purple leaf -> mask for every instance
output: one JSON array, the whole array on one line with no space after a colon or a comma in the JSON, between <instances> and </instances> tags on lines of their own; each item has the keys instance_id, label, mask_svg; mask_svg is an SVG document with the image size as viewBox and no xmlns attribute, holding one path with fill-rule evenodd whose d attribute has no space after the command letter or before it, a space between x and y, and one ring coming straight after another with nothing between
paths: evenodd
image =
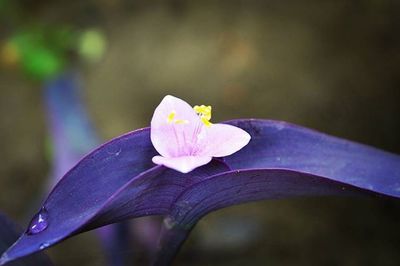
<instances>
[{"instance_id":1,"label":"purple leaf","mask_svg":"<svg viewBox=\"0 0 400 266\"><path fill-rule=\"evenodd\" d=\"M47 83L44 90L44 97L46 105L46 112L49 131L51 137L53 154L52 159L52 171L50 175L51 188L58 182L60 178L86 154L100 143L99 138L87 112L78 73L72 72L70 73L65 73ZM126 250L131 248L129 237L130 230L127 224L121 223L99 228L96 232L101 241L109 265L117 266L126 264L125 262L129 260L129 253L125 252L121 254L120 249ZM40 230L41 227L39 223L33 230Z\"/></svg>"},{"instance_id":2,"label":"purple leaf","mask_svg":"<svg viewBox=\"0 0 400 266\"><path fill-rule=\"evenodd\" d=\"M25 234L5 254L12 260L38 251L43 243L49 246L75 234L101 226L130 218L149 215L167 215L165 226L166 232L160 242L170 244L170 248L163 249L159 258L171 259L194 224L208 212L231 205L257 200L304 196L339 195L360 195L396 198L400 198L400 172L398 168L400 157L371 147L340 139L297 126L282 122L262 120L239 120L227 122L245 130L253 137L248 145L237 153L221 160L216 160L187 174L183 174L151 163L151 159L156 153L150 142L149 129L143 129L126 134L105 144L87 156L63 177L43 204L47 212L48 227L37 234ZM171 230L179 233L170 234Z\"/></svg>"},{"instance_id":3,"label":"purple leaf","mask_svg":"<svg viewBox=\"0 0 400 266\"><path fill-rule=\"evenodd\" d=\"M5 214L0 213L0 252L2 253L11 245L17 240L22 231L20 227L10 219L4 215ZM10 266L23 266L42 265L42 266L53 265L45 254L41 253L39 254L35 254L15 262L11 263ZM1 264L1 259L0 262Z\"/></svg>"}]
</instances>

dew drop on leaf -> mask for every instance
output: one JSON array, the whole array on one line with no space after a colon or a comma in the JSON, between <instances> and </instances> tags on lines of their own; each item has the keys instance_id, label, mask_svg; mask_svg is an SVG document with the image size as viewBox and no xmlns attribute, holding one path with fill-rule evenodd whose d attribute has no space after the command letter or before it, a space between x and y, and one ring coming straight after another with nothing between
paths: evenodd
<instances>
[{"instance_id":1,"label":"dew drop on leaf","mask_svg":"<svg viewBox=\"0 0 400 266\"><path fill-rule=\"evenodd\" d=\"M42 250L50 246L50 243L46 242L45 242L41 244L40 243L39 249Z\"/></svg>"},{"instance_id":2,"label":"dew drop on leaf","mask_svg":"<svg viewBox=\"0 0 400 266\"><path fill-rule=\"evenodd\" d=\"M28 228L27 234L30 235L36 234L41 232L45 230L48 226L48 215L47 210L43 207L34 217L31 222Z\"/></svg>"}]
</instances>

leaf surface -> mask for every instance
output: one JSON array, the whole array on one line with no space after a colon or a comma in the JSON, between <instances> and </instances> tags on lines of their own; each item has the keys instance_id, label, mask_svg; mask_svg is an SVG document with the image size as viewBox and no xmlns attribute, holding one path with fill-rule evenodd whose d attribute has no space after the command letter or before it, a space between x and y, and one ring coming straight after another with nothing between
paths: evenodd
<instances>
[{"instance_id":1,"label":"leaf surface","mask_svg":"<svg viewBox=\"0 0 400 266\"><path fill-rule=\"evenodd\" d=\"M375 196L396 199L400 198L400 156L357 143L333 137L308 129L283 122L264 120L234 120L227 123L241 127L253 137L245 148L231 156L214 160L209 164L186 174L152 164L151 159L156 153L150 142L149 129L142 129L127 134L110 141L88 155L64 176L51 193L43 206L47 213L48 228L36 234L23 234L16 244L5 253L9 260L18 258L38 251L43 244L47 247L75 234L108 224L135 217L151 215L168 215L173 223L190 228L202 217L211 211L232 205L258 200L305 196L340 195L360 195Z\"/></svg>"},{"instance_id":2,"label":"leaf surface","mask_svg":"<svg viewBox=\"0 0 400 266\"><path fill-rule=\"evenodd\" d=\"M3 252L18 239L18 237L21 233L21 228L17 224L4 214L0 212L0 252ZM49 266L53 265L49 259L45 254L35 254L20 260L14 262L9 264L11 266L29 266L36 265Z\"/></svg>"}]
</instances>

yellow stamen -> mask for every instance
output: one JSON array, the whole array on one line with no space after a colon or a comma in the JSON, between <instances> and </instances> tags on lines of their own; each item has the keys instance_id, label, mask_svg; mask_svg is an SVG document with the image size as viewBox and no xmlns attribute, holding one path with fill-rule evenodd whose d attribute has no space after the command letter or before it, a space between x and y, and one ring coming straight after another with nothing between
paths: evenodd
<instances>
[{"instance_id":1,"label":"yellow stamen","mask_svg":"<svg viewBox=\"0 0 400 266\"><path fill-rule=\"evenodd\" d=\"M192 108L196 111L195 112L200 116L200 118L204 125L205 125L208 127L209 127L213 124L210 122L211 116L212 107L203 105L199 106L197 106L197 105Z\"/></svg>"},{"instance_id":2,"label":"yellow stamen","mask_svg":"<svg viewBox=\"0 0 400 266\"><path fill-rule=\"evenodd\" d=\"M204 117L201 117L201 120L205 126L210 127L212 124L209 120Z\"/></svg>"}]
</instances>

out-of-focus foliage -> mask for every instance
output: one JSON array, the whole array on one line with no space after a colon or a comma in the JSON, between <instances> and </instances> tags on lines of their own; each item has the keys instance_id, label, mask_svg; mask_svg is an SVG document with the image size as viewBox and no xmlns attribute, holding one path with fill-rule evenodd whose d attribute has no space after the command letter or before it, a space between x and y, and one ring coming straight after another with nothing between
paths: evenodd
<instances>
[{"instance_id":1,"label":"out-of-focus foliage","mask_svg":"<svg viewBox=\"0 0 400 266\"><path fill-rule=\"evenodd\" d=\"M43 81L53 78L74 64L78 55L84 60L90 62L95 62L99 61L105 52L106 44L106 40L103 31L95 27L83 28L79 27L74 21L68 22L52 22L41 16L35 16L29 13L29 8L31 8L33 13L39 9L42 2L38 1L37 5L29 1L13 1L1 0L0 5L0 25L4 27L3 37L0 41L1 55L0 59L2 64L9 68L21 70L25 75L36 80Z\"/></svg>"},{"instance_id":2,"label":"out-of-focus foliage","mask_svg":"<svg viewBox=\"0 0 400 266\"><path fill-rule=\"evenodd\" d=\"M5 7L7 3L6 4L6 0L0 0L0 10L3 10Z\"/></svg>"},{"instance_id":3,"label":"out-of-focus foliage","mask_svg":"<svg viewBox=\"0 0 400 266\"><path fill-rule=\"evenodd\" d=\"M23 71L30 76L40 80L52 77L61 72L65 63L65 59L64 50L70 37L64 38L65 35L69 35L71 34L65 31L55 32L49 36L46 36L47 30L40 28L35 28L17 32L5 45L5 50L3 50L3 57L8 58L8 63L20 64Z\"/></svg>"},{"instance_id":4,"label":"out-of-focus foliage","mask_svg":"<svg viewBox=\"0 0 400 266\"><path fill-rule=\"evenodd\" d=\"M102 32L96 29L88 29L88 30L82 33L79 39L78 46L78 51L81 56L85 59L90 62L95 62L99 61L104 54L106 47L106 41Z\"/></svg>"},{"instance_id":5,"label":"out-of-focus foliage","mask_svg":"<svg viewBox=\"0 0 400 266\"><path fill-rule=\"evenodd\" d=\"M36 26L15 32L3 45L1 53L2 62L7 65L13 67L19 66L22 71L27 75L37 80L47 80L54 77L59 74L68 67L73 59L71 52L75 51L85 60L91 62L96 62L103 56L106 45L106 41L104 35L101 31L94 29L84 30L80 33L67 26L60 26L56 27L46 26Z\"/></svg>"}]
</instances>

